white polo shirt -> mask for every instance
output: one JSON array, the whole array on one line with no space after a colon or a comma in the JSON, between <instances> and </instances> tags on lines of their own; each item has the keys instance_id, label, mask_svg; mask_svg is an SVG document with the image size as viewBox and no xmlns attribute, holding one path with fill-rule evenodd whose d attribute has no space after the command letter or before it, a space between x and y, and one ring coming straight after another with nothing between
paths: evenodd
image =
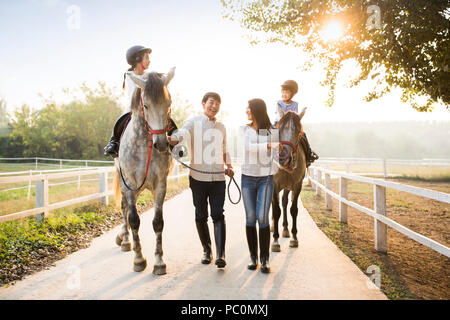
<instances>
[{"instance_id":1,"label":"white polo shirt","mask_svg":"<svg viewBox=\"0 0 450 320\"><path fill-rule=\"evenodd\" d=\"M173 133L171 137L176 137L179 141L184 140L190 149L191 162L190 165L193 169L212 172L225 171L223 157L226 152L226 127L215 119L211 120L203 114L188 119L182 128ZM201 181L225 181L225 174L203 174L190 169L190 176L196 180Z\"/></svg>"}]
</instances>

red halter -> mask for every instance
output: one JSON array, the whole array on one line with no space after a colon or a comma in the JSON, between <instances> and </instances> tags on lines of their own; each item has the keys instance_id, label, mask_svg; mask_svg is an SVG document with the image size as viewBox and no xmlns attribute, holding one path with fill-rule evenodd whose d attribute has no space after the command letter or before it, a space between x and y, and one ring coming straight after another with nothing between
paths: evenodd
<instances>
[{"instance_id":1,"label":"red halter","mask_svg":"<svg viewBox=\"0 0 450 320\"><path fill-rule=\"evenodd\" d=\"M158 130L152 130L149 125L146 119L144 111L144 106L142 96L141 94L140 98L141 112L144 119L144 122L147 130L150 136L149 145L149 150L148 157L146 165L146 170L144 180L145 181L147 177L149 165L151 157L153 144L153 134L160 134L167 133L171 128L170 121L169 123L164 129ZM170 117L170 108L169 110L169 119Z\"/></svg>"},{"instance_id":2,"label":"red halter","mask_svg":"<svg viewBox=\"0 0 450 320\"><path fill-rule=\"evenodd\" d=\"M286 163L287 159L288 157L285 155L289 152L285 152L285 145L291 146L292 150L292 155L293 161L291 162L295 163L297 151L298 151L298 147L301 139L304 133L302 124L301 126L301 130L296 142L295 145L292 142L288 141L282 141L278 142L283 146L283 151L284 157L282 158L286 159L286 161L282 164ZM294 171L294 167L285 167L284 165L280 165L280 168L284 170L289 173L291 173ZM281 159L281 154L280 156L280 160L283 160ZM277 127L278 129L278 124Z\"/></svg>"}]
</instances>

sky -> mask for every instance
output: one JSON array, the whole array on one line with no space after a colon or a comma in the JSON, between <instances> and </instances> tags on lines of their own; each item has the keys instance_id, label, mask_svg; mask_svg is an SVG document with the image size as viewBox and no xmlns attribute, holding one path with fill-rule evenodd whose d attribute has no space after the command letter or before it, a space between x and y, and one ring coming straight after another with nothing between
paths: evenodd
<instances>
[{"instance_id":1,"label":"sky","mask_svg":"<svg viewBox=\"0 0 450 320\"><path fill-rule=\"evenodd\" d=\"M276 102L280 97L280 84L289 78L299 82L300 92L294 99L308 108L303 122L380 121L411 120L450 120L450 113L438 105L432 113L420 113L400 101L400 92L396 90L388 96L370 103L362 101L367 89L365 85L355 88L347 88L340 83L337 88L335 105L331 108L324 105L328 97L327 89L319 86L325 71L318 65L306 71L299 69L306 56L299 49L278 44L259 44L253 47L245 36L248 32L240 27L239 23L224 19L220 0L113 1L109 0L20 0L22 1L0 1L0 96L6 100L9 112L24 103L40 109L43 105L39 93L46 97L53 95L57 101L66 102L70 97L62 92L63 88L76 88L83 82L95 87L99 81L103 81L122 95L123 104L127 101L127 92L121 90L123 74L128 67L125 58L126 49L137 44L152 48L150 71L167 72L172 66L176 66L176 74L169 87L172 96L177 95L189 101L201 112L201 99L208 90L218 92L222 99L221 110L226 112L227 116L224 120L232 128L247 122L245 112L248 100L261 97L267 104L270 116L274 115ZM353 74L354 67L349 66L340 77L345 80Z\"/></svg>"}]
</instances>

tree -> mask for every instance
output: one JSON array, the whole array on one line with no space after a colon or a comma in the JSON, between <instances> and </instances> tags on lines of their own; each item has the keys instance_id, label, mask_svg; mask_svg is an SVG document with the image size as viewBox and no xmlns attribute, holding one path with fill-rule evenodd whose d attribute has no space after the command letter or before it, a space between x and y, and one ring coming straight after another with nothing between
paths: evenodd
<instances>
[{"instance_id":1,"label":"tree","mask_svg":"<svg viewBox=\"0 0 450 320\"><path fill-rule=\"evenodd\" d=\"M9 130L8 126L9 122L9 120L6 108L7 106L6 101L2 98L0 98L0 135L2 135L7 134Z\"/></svg>"},{"instance_id":2,"label":"tree","mask_svg":"<svg viewBox=\"0 0 450 320\"><path fill-rule=\"evenodd\" d=\"M103 148L110 136L115 122L121 113L121 109L118 103L118 98L113 94L112 90L105 87L104 83L99 83L99 88L91 89L84 84L79 88L82 98L76 98L70 103L60 105L47 98L45 107L39 110L33 111L29 106L24 105L15 110L11 125L12 129L10 136L11 142L18 151L21 147L24 156L32 156L64 158L90 159L103 158ZM66 89L65 94L70 92Z\"/></svg>"},{"instance_id":3,"label":"tree","mask_svg":"<svg viewBox=\"0 0 450 320\"><path fill-rule=\"evenodd\" d=\"M448 107L450 100L450 54L449 34L450 24L450 6L448 0L280 0L273 1L262 0L221 0L225 10L225 17L239 20L244 27L250 30L263 33L266 41L289 44L304 49L311 57L306 66L316 59L325 64L327 73L323 84L329 87L330 96L328 102L330 106L334 103L334 92L337 76L345 61L351 59L357 61L360 67L359 75L349 83L352 87L369 78L377 80L373 90L364 98L368 101L378 98L391 91L394 86L402 89L402 101L409 102L418 111L431 111L434 103L442 102ZM325 29L342 26L342 36L331 41L323 36ZM426 97L426 103L417 103L419 97ZM256 42L261 41L261 37L257 37Z\"/></svg>"}]
</instances>

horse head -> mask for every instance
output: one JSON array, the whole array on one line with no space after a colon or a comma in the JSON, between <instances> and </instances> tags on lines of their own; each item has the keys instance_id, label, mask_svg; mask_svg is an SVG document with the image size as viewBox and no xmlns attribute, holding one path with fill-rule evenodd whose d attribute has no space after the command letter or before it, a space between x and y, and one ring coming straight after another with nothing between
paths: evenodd
<instances>
[{"instance_id":1,"label":"horse head","mask_svg":"<svg viewBox=\"0 0 450 320\"><path fill-rule=\"evenodd\" d=\"M290 111L281 114L281 119L278 121L277 126L279 130L279 141L282 146L282 150L280 153L280 167L287 172L292 173L296 167L298 161L296 161L298 152L301 152L300 141L303 131L301 121L306 111L305 107L300 114Z\"/></svg>"},{"instance_id":2,"label":"horse head","mask_svg":"<svg viewBox=\"0 0 450 320\"><path fill-rule=\"evenodd\" d=\"M169 128L170 120L170 113L171 97L167 87L174 76L175 72L175 66L166 74L161 74L154 72L146 74L143 78L139 78L129 71L128 75L137 86L135 91L131 109L134 114L142 117L143 122L146 127L147 131L153 135L153 146L160 152L166 152L169 145L166 134Z\"/></svg>"}]
</instances>

